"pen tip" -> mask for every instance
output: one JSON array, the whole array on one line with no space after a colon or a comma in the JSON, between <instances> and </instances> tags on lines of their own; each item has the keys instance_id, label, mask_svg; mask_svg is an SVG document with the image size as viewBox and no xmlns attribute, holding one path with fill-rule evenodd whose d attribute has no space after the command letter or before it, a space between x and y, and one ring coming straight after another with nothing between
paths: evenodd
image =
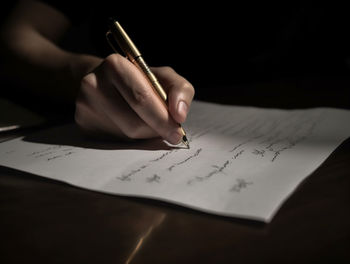
<instances>
[{"instance_id":1,"label":"pen tip","mask_svg":"<svg viewBox=\"0 0 350 264\"><path fill-rule=\"evenodd\" d=\"M188 140L186 136L187 135L183 135L182 142L186 145L187 149L190 149L189 141Z\"/></svg>"}]
</instances>

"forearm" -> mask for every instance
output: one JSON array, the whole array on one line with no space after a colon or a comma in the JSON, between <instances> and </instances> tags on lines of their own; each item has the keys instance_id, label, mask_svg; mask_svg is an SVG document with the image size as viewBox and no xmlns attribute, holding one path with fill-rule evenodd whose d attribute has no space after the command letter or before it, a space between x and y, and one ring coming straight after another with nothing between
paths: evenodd
<instances>
[{"instance_id":1,"label":"forearm","mask_svg":"<svg viewBox=\"0 0 350 264\"><path fill-rule=\"evenodd\" d=\"M63 50L35 31L27 30L23 30L23 32L11 32L12 36L2 43L4 43L2 58L4 65L3 69L4 73L8 79L16 81L18 85L25 89L29 89L35 94L47 97L64 99L69 101L73 100L78 89L80 80L83 76L94 68L100 63L101 59L91 56L71 53Z\"/></svg>"},{"instance_id":2,"label":"forearm","mask_svg":"<svg viewBox=\"0 0 350 264\"><path fill-rule=\"evenodd\" d=\"M50 31L42 28L32 19L17 15L21 20L10 19L4 27L1 33L1 51L3 74L9 79L14 81L22 89L30 90L31 93L39 95L46 98L73 101L79 86L80 79L100 63L101 59L96 57L82 54L77 54L66 51L57 46L55 42L59 38L54 35L50 35ZM58 29L54 28L57 31L63 31L67 26L65 25ZM21 9L16 12L21 14ZM31 23L26 22L31 20Z\"/></svg>"}]
</instances>

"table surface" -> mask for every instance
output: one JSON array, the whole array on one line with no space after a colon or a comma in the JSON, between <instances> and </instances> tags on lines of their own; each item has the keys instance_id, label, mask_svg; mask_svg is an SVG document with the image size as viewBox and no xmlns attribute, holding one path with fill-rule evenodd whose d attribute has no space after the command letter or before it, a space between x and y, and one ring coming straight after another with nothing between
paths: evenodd
<instances>
[{"instance_id":1,"label":"table surface","mask_svg":"<svg viewBox=\"0 0 350 264\"><path fill-rule=\"evenodd\" d=\"M217 216L158 201L138 198L130 198L93 192L30 174L3 167L0 168L0 263L29 262L64 263L279 263L308 263L312 262L343 263L350 263L350 139L339 146L321 166L304 181L283 205L269 224L234 218Z\"/></svg>"}]
</instances>

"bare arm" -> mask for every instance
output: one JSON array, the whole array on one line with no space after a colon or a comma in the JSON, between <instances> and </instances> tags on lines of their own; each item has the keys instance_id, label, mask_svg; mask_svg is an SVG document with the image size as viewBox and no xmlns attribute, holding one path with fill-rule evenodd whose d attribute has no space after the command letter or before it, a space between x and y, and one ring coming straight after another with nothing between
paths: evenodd
<instances>
[{"instance_id":1,"label":"bare arm","mask_svg":"<svg viewBox=\"0 0 350 264\"><path fill-rule=\"evenodd\" d=\"M11 14L9 18L4 25L1 32L2 56L6 75L15 80L19 78L24 85L26 89L30 89L33 93L48 97L74 102L75 97L79 87L80 79L88 72L95 68L98 64L102 62L102 59L87 55L71 53L61 49L56 44L64 34L70 26L69 20L62 14L56 10L45 4L37 1L20 1Z\"/></svg>"},{"instance_id":2,"label":"bare arm","mask_svg":"<svg viewBox=\"0 0 350 264\"><path fill-rule=\"evenodd\" d=\"M78 125L87 132L95 134L108 134L120 138L148 138L160 136L174 144L178 143L183 137L178 123L184 122L194 95L194 89L188 81L169 67L156 67L152 68L169 95L169 112L165 107L144 76L130 61L118 54L113 54L104 59L84 54L70 53L57 46L57 42L63 35L71 23L63 14L43 3L31 0L29 1L21 1L15 9L4 26L1 37L7 74L15 79L22 80L26 89L30 89L39 95L69 101L75 101L76 107L75 118Z\"/></svg>"}]
</instances>

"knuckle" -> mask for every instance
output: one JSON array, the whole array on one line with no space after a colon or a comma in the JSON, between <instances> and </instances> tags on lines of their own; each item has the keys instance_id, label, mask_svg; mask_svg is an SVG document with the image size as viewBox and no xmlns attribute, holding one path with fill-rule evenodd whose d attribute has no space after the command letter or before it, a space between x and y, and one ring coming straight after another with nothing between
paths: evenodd
<instances>
[{"instance_id":1,"label":"knuckle","mask_svg":"<svg viewBox=\"0 0 350 264\"><path fill-rule=\"evenodd\" d=\"M161 67L160 67L162 71L166 72L167 73L175 73L175 71L172 67L168 66L163 66Z\"/></svg>"},{"instance_id":2,"label":"knuckle","mask_svg":"<svg viewBox=\"0 0 350 264\"><path fill-rule=\"evenodd\" d=\"M80 87L82 91L96 90L95 89L97 88L97 84L96 75L94 73L90 73L83 77L80 82Z\"/></svg>"},{"instance_id":3,"label":"knuckle","mask_svg":"<svg viewBox=\"0 0 350 264\"><path fill-rule=\"evenodd\" d=\"M151 92L146 90L145 88L140 88L142 89L135 89L133 92L133 94L135 106L142 107L143 107L149 104L150 99L152 95L151 96Z\"/></svg>"},{"instance_id":4,"label":"knuckle","mask_svg":"<svg viewBox=\"0 0 350 264\"><path fill-rule=\"evenodd\" d=\"M124 132L128 138L129 137L131 139L139 139L144 138L143 135L143 133L145 126L141 121L135 121L137 122L130 123L125 127L125 131Z\"/></svg>"},{"instance_id":5,"label":"knuckle","mask_svg":"<svg viewBox=\"0 0 350 264\"><path fill-rule=\"evenodd\" d=\"M119 64L122 56L119 54L114 53L106 57L104 62L107 67L114 67Z\"/></svg>"},{"instance_id":6,"label":"knuckle","mask_svg":"<svg viewBox=\"0 0 350 264\"><path fill-rule=\"evenodd\" d=\"M157 77L162 76L167 76L176 74L175 70L172 67L168 66L162 66L158 67L151 67L153 72L159 76Z\"/></svg>"},{"instance_id":7,"label":"knuckle","mask_svg":"<svg viewBox=\"0 0 350 264\"><path fill-rule=\"evenodd\" d=\"M189 82L184 80L181 84L179 88L183 91L188 94L192 97L193 97L195 92L194 88Z\"/></svg>"}]
</instances>

